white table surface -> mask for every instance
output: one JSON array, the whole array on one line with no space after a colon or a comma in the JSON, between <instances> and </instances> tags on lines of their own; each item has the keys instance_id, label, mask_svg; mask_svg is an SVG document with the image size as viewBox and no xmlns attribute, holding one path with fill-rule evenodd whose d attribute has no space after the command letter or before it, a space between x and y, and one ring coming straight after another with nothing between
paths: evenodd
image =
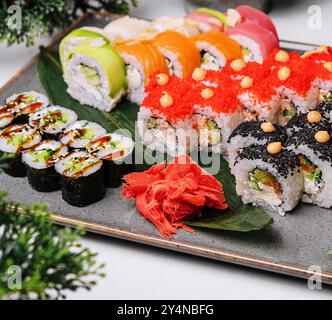
<instances>
[{"instance_id":1,"label":"white table surface","mask_svg":"<svg viewBox=\"0 0 332 320\"><path fill-rule=\"evenodd\" d=\"M89 292L83 290L68 294L68 299L217 299L331 299L332 289L324 285L322 290L309 290L305 281L240 267L232 265L149 247L128 242L95 235L88 235L82 241L84 245L99 253L98 261L107 263L106 269L107 277L99 281L97 286ZM277 26L281 38L316 43L324 43L332 45L332 39L331 35L332 23L330 16L332 12L332 1L301 1L290 0L286 1L276 1L278 5L271 14ZM0 45L0 87L38 51L38 45L47 43L50 39L41 39L35 46L28 49L23 46L15 46L8 48L4 45ZM184 3L179 0L166 0L162 1L148 0L139 0L140 6L132 11L133 15L150 18L154 18L164 15L182 15L184 11ZM311 30L307 29L308 5L321 4L323 11L323 30Z\"/></svg>"}]
</instances>

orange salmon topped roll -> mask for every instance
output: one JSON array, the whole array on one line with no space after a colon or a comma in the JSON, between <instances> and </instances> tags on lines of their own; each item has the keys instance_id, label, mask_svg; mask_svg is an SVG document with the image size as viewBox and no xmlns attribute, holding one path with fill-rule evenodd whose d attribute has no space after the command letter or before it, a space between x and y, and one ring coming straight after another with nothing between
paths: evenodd
<instances>
[{"instance_id":1,"label":"orange salmon topped roll","mask_svg":"<svg viewBox=\"0 0 332 320\"><path fill-rule=\"evenodd\" d=\"M131 42L122 43L116 46L116 49L125 61L128 87L128 99L132 102L140 104L144 97L144 86L148 84L151 75L158 72L164 73L168 73L168 69L166 61L164 57L157 48L151 41L142 41L138 42L130 41Z\"/></svg>"},{"instance_id":2,"label":"orange salmon topped roll","mask_svg":"<svg viewBox=\"0 0 332 320\"><path fill-rule=\"evenodd\" d=\"M196 46L194 42L189 38L177 32L173 31L167 31L160 34L155 38L154 43L166 59L168 66L170 75L175 75L181 78L185 78L192 74L195 68L199 67L201 63L201 59L199 51Z\"/></svg>"},{"instance_id":3,"label":"orange salmon topped roll","mask_svg":"<svg viewBox=\"0 0 332 320\"><path fill-rule=\"evenodd\" d=\"M201 34L193 38L194 41L201 55L201 67L208 70L219 70L223 68L228 60L237 59L242 58L242 50L240 45L234 40L229 37L225 34L221 32L211 30L207 32Z\"/></svg>"}]
</instances>

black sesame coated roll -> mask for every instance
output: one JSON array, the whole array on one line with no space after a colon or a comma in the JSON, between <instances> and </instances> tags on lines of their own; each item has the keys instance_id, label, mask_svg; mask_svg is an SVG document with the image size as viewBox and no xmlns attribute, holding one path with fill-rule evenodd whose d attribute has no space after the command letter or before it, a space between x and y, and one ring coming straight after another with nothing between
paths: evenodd
<instances>
[{"instance_id":1,"label":"black sesame coated roll","mask_svg":"<svg viewBox=\"0 0 332 320\"><path fill-rule=\"evenodd\" d=\"M321 103L317 106L316 111L320 112L323 118L332 123L332 101L326 101Z\"/></svg>"},{"instance_id":2,"label":"black sesame coated roll","mask_svg":"<svg viewBox=\"0 0 332 320\"><path fill-rule=\"evenodd\" d=\"M331 186L332 188L332 150L331 129L326 129L326 127L322 126L314 131L307 128L303 129L296 135L291 138L288 143L288 149L297 154L301 164L304 183L302 201L306 203L316 204L321 207L328 208L332 208Z\"/></svg>"},{"instance_id":3,"label":"black sesame coated roll","mask_svg":"<svg viewBox=\"0 0 332 320\"><path fill-rule=\"evenodd\" d=\"M105 185L110 188L115 188L120 186L124 175L134 171L135 169L133 158L134 143L133 143L132 139L119 134L114 133L105 135L91 142L87 146L87 151L94 156L102 160L104 164L104 173Z\"/></svg>"},{"instance_id":4,"label":"black sesame coated roll","mask_svg":"<svg viewBox=\"0 0 332 320\"><path fill-rule=\"evenodd\" d=\"M281 216L295 208L300 199L303 186L303 180L300 168L299 160L295 154L285 149L283 145L279 142L273 142L266 145L253 145L245 148L241 151L236 159L234 169L237 193L241 196L244 203L250 203L264 207L272 211L278 212Z\"/></svg>"},{"instance_id":5,"label":"black sesame coated roll","mask_svg":"<svg viewBox=\"0 0 332 320\"><path fill-rule=\"evenodd\" d=\"M27 166L27 174L29 183L32 188L38 191L43 192L51 192L60 189L60 180L59 176L55 170L54 165L59 161L61 157L65 156L68 152L68 148L61 143L57 141L51 140L45 140L28 150L23 153L22 158L23 163Z\"/></svg>"},{"instance_id":6,"label":"black sesame coated roll","mask_svg":"<svg viewBox=\"0 0 332 320\"><path fill-rule=\"evenodd\" d=\"M57 163L55 167L56 171L60 174L61 178L62 194L64 200L70 205L78 207L85 207L101 200L105 197L106 191L103 178L102 161L90 155L83 151L79 151L77 152L73 151Z\"/></svg>"},{"instance_id":7,"label":"black sesame coated roll","mask_svg":"<svg viewBox=\"0 0 332 320\"><path fill-rule=\"evenodd\" d=\"M229 158L229 164L233 172L234 162L239 152L242 149L251 145L264 145L271 142L275 142L279 141L283 144L286 142L287 138L286 132L282 126L274 124L270 122L252 121L248 122L245 122L239 125L232 133L227 143L227 147Z\"/></svg>"},{"instance_id":8,"label":"black sesame coated roll","mask_svg":"<svg viewBox=\"0 0 332 320\"><path fill-rule=\"evenodd\" d=\"M327 113L321 112L323 107L318 110L314 110L304 114L299 114L293 117L288 123L285 128L288 136L291 137L295 135L301 134L302 130L305 130L309 132L314 132L318 130L323 127L330 127L329 121L326 117Z\"/></svg>"}]
</instances>

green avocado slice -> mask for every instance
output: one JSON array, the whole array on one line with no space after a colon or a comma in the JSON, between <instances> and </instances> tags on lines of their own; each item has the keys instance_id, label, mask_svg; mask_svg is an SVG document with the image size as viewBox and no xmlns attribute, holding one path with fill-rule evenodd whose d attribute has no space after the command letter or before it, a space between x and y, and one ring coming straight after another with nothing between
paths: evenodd
<instances>
[{"instance_id":1,"label":"green avocado slice","mask_svg":"<svg viewBox=\"0 0 332 320\"><path fill-rule=\"evenodd\" d=\"M126 89L127 85L126 78L126 73L125 64L123 60L119 54L111 47L108 45L100 47L86 46L79 46L75 48L71 51L69 55L69 60L73 54L79 54L91 59L92 58L96 60L104 71L108 81L110 87L110 91L109 95L113 98L120 92ZM90 69L87 73L94 78L92 81L96 81L96 77L95 79L93 73Z\"/></svg>"}]
</instances>

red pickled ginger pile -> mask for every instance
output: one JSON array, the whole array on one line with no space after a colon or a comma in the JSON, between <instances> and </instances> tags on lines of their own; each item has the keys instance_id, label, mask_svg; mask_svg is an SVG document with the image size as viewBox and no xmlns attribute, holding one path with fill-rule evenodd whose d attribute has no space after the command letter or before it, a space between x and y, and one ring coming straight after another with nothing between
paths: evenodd
<instances>
[{"instance_id":1,"label":"red pickled ginger pile","mask_svg":"<svg viewBox=\"0 0 332 320\"><path fill-rule=\"evenodd\" d=\"M222 184L215 178L204 170L187 155L176 157L166 168L166 162L152 166L150 169L144 172L137 172L129 174L124 177L125 183L122 194L129 199L134 198L136 202L137 210L146 218L154 224L162 235L169 236L176 233L179 227L189 231L193 230L182 223L198 215L199 215L203 207L222 209L228 208L222 189Z\"/></svg>"}]
</instances>

